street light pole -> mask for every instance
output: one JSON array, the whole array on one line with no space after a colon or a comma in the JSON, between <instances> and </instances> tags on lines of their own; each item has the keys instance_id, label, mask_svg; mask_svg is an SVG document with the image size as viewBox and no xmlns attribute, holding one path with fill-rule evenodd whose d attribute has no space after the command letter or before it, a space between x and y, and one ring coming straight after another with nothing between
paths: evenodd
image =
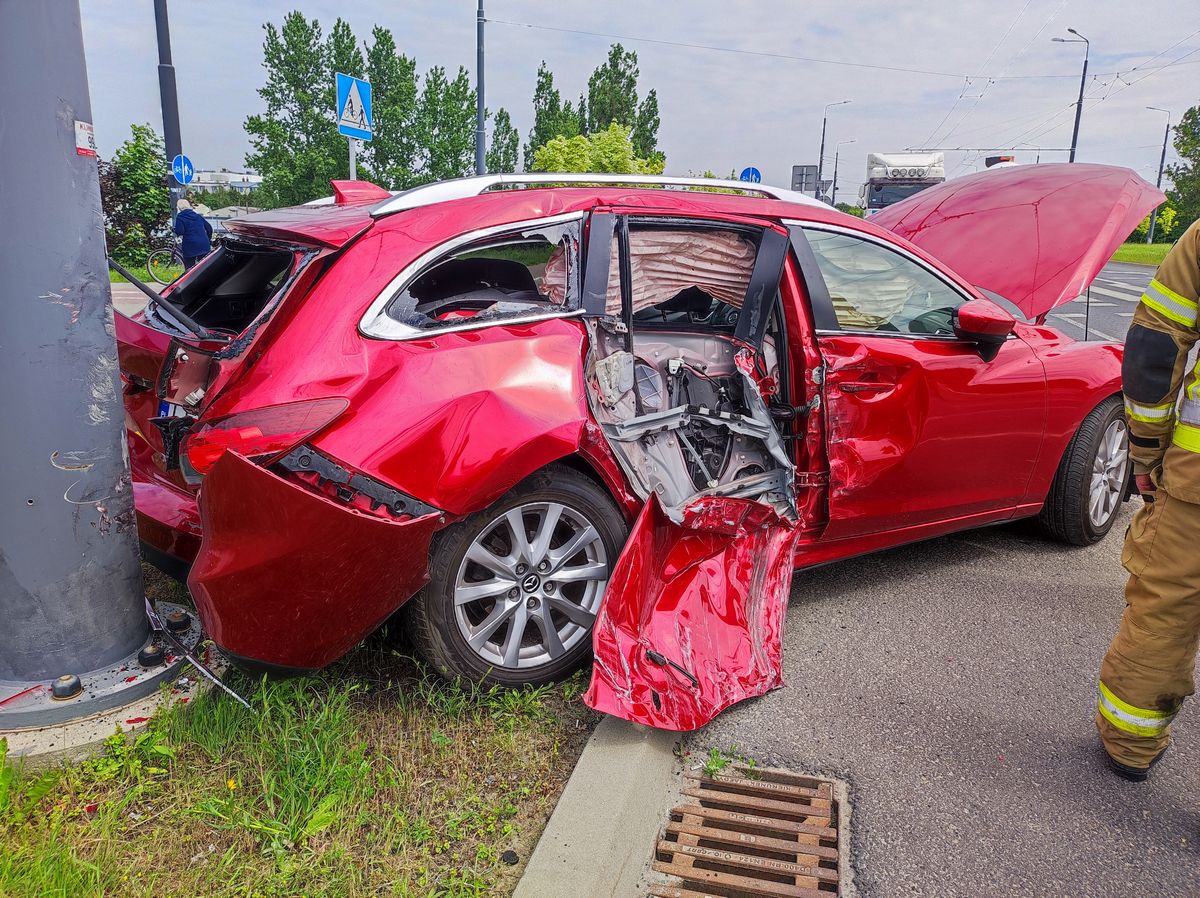
<instances>
[{"instance_id":1,"label":"street light pole","mask_svg":"<svg viewBox=\"0 0 1200 898\"><path fill-rule=\"evenodd\" d=\"M1084 42L1085 50L1078 98L1076 106L1072 139L1068 162L1073 163L1075 160L1081 117L1082 108L1088 68L1088 59L1090 52L1090 41L1073 28L1067 28L1068 32L1076 35L1076 39L1066 39L1058 37L1052 38L1053 42L1072 43Z\"/></svg>"},{"instance_id":2,"label":"street light pole","mask_svg":"<svg viewBox=\"0 0 1200 898\"><path fill-rule=\"evenodd\" d=\"M484 49L485 27L484 0L478 0L477 17L477 44L476 113L475 154L477 175L483 175L486 171L485 95L484 91L485 77L485 53Z\"/></svg>"},{"instance_id":3,"label":"street light pole","mask_svg":"<svg viewBox=\"0 0 1200 898\"><path fill-rule=\"evenodd\" d=\"M154 0L154 10L159 60L158 69L160 92L160 102L163 120L164 148L168 164L182 153L181 134L175 71L172 60L167 4L167 0ZM172 224L176 216L176 206L181 190L173 178L169 178L170 212Z\"/></svg>"},{"instance_id":4,"label":"street light pole","mask_svg":"<svg viewBox=\"0 0 1200 898\"><path fill-rule=\"evenodd\" d=\"M1165 159L1171 126L1170 122L1171 114L1169 110L1147 106L1147 110L1160 111L1167 113L1167 119L1157 175L1156 185L1160 190L1165 164ZM1151 245L1154 236L1158 211L1157 205L1152 212L1146 243Z\"/></svg>"},{"instance_id":5,"label":"street light pole","mask_svg":"<svg viewBox=\"0 0 1200 898\"><path fill-rule=\"evenodd\" d=\"M0 316L5 351L0 352L0 458L0 712L0 730L90 714L104 707L93 673L136 653L148 635L121 396L95 149L89 139L92 117L78 1L48 3L0 2L0 107L8 124L0 129L0 170L21 175L6 177L0 195L0 277L4 296ZM136 679L137 669L121 671L118 682ZM130 700L117 688L109 705ZM21 710L30 701L43 703L33 711Z\"/></svg>"},{"instance_id":6,"label":"street light pole","mask_svg":"<svg viewBox=\"0 0 1200 898\"><path fill-rule=\"evenodd\" d=\"M838 143L835 147L835 163L831 189L831 205L836 206L836 196L838 176L838 166L841 146L854 143L856 139L850 139Z\"/></svg>"},{"instance_id":7,"label":"street light pole","mask_svg":"<svg viewBox=\"0 0 1200 898\"><path fill-rule=\"evenodd\" d=\"M814 198L819 199L822 181L824 152L828 111L831 107L848 104L851 100L845 100L827 104L824 108L820 145L818 160L818 169L816 183L814 190Z\"/></svg>"}]
</instances>

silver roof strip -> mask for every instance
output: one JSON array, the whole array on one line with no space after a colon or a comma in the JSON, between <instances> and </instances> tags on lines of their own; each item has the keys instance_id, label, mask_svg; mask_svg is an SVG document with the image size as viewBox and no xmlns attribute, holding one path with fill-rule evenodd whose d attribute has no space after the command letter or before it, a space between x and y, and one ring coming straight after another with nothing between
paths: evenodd
<instances>
[{"instance_id":1,"label":"silver roof strip","mask_svg":"<svg viewBox=\"0 0 1200 898\"><path fill-rule=\"evenodd\" d=\"M759 183L717 179L630 174L570 173L512 173L486 175L443 181L421 186L400 193L374 207L371 214L377 218L405 210L457 199L472 197L497 188L545 185L607 185L637 187L641 186L690 188L719 187L804 205L826 207L812 197L787 189Z\"/></svg>"}]
</instances>

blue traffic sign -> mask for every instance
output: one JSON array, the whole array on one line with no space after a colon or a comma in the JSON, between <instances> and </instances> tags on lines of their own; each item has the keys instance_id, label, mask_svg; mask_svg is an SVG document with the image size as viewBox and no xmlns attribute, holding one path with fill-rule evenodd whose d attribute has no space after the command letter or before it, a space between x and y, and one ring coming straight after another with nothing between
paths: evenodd
<instances>
[{"instance_id":1,"label":"blue traffic sign","mask_svg":"<svg viewBox=\"0 0 1200 898\"><path fill-rule=\"evenodd\" d=\"M761 183L761 173L756 167L746 167L741 171L739 178L742 181L752 182L757 183Z\"/></svg>"},{"instance_id":2,"label":"blue traffic sign","mask_svg":"<svg viewBox=\"0 0 1200 898\"><path fill-rule=\"evenodd\" d=\"M192 161L185 155L180 154L174 157L172 164L172 172L175 179L180 185L187 185L193 180L195 171Z\"/></svg>"},{"instance_id":3,"label":"blue traffic sign","mask_svg":"<svg viewBox=\"0 0 1200 898\"><path fill-rule=\"evenodd\" d=\"M338 131L341 135L368 141L373 138L373 128L371 86L368 81L341 73L336 73L337 113Z\"/></svg>"}]
</instances>

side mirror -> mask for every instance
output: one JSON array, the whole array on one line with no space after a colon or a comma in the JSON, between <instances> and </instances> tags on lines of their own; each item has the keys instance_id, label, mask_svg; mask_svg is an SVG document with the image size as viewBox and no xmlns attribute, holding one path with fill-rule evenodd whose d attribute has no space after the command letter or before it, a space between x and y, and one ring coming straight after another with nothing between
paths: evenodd
<instances>
[{"instance_id":1,"label":"side mirror","mask_svg":"<svg viewBox=\"0 0 1200 898\"><path fill-rule=\"evenodd\" d=\"M1012 315L995 304L982 300L971 300L956 308L953 320L954 333L960 339L976 343L981 357L985 361L991 361L997 354L1000 348L1014 329L1016 321Z\"/></svg>"}]
</instances>

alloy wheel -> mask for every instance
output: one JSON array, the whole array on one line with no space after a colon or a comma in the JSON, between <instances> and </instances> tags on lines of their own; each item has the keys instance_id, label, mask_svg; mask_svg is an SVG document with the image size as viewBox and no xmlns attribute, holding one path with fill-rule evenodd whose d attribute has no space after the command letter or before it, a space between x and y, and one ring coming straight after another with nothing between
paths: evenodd
<instances>
[{"instance_id":1,"label":"alloy wheel","mask_svg":"<svg viewBox=\"0 0 1200 898\"><path fill-rule=\"evenodd\" d=\"M1129 461L1127 428L1124 420L1117 419L1110 422L1100 441L1093 464L1089 488L1088 512L1091 524L1098 529L1106 526L1118 507L1126 485Z\"/></svg>"},{"instance_id":2,"label":"alloy wheel","mask_svg":"<svg viewBox=\"0 0 1200 898\"><path fill-rule=\"evenodd\" d=\"M489 664L508 669L536 667L559 658L589 636L610 574L609 556L598 529L583 511L559 502L541 501L522 504L503 512L484 527L467 548L458 569L454 587L455 614L460 633L473 651Z\"/></svg>"}]
</instances>

